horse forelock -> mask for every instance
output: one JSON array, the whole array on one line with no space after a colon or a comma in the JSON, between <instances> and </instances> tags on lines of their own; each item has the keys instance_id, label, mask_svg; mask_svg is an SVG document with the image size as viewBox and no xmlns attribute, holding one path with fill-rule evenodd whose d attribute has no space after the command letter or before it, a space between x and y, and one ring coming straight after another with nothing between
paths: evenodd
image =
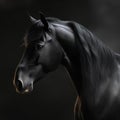
<instances>
[{"instance_id":1,"label":"horse forelock","mask_svg":"<svg viewBox=\"0 0 120 120\"><path fill-rule=\"evenodd\" d=\"M45 31L43 26L40 21L38 22L37 23L32 25L28 30L24 37L24 43L26 47L29 43L33 42L37 42L36 41L41 39L45 34Z\"/></svg>"}]
</instances>

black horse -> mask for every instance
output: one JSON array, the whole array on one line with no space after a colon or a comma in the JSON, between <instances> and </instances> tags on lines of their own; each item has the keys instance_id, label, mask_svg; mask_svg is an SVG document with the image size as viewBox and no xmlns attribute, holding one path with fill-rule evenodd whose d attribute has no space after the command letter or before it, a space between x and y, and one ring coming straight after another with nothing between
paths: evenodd
<instances>
[{"instance_id":1,"label":"black horse","mask_svg":"<svg viewBox=\"0 0 120 120\"><path fill-rule=\"evenodd\" d=\"M40 20L34 19L36 18L30 17L33 24L28 31L25 37L24 44L25 42L25 51L23 56L20 62L17 67L15 74L14 80L14 84L17 92L21 93L25 93L29 92L33 90L33 83L41 79L48 73L55 70L61 64L66 68L72 79L76 89L78 96L75 105L75 110L74 112L75 116L75 120L82 120L84 117L84 120L120 120L120 59L119 55L111 50L107 47L96 37L87 29L83 26L75 22L71 21L62 21L56 18L49 18L51 17L46 18L41 14Z\"/></svg>"}]
</instances>

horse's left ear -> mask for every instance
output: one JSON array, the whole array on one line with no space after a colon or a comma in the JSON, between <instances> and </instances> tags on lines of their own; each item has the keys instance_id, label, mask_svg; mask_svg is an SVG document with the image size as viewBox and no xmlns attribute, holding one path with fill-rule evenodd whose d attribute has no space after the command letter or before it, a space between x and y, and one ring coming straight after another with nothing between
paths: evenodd
<instances>
[{"instance_id":1,"label":"horse's left ear","mask_svg":"<svg viewBox=\"0 0 120 120\"><path fill-rule=\"evenodd\" d=\"M31 22L34 24L38 22L38 20L31 16L29 16Z\"/></svg>"},{"instance_id":2,"label":"horse's left ear","mask_svg":"<svg viewBox=\"0 0 120 120\"><path fill-rule=\"evenodd\" d=\"M45 30L49 31L49 25L43 13L40 12L40 18L42 23L43 23Z\"/></svg>"}]
</instances>

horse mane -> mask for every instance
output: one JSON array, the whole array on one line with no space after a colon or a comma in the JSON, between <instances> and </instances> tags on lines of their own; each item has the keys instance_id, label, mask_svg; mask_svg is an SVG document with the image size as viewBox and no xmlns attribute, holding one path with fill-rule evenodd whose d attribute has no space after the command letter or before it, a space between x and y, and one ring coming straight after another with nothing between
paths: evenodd
<instances>
[{"instance_id":1,"label":"horse mane","mask_svg":"<svg viewBox=\"0 0 120 120\"><path fill-rule=\"evenodd\" d=\"M93 76L99 79L103 76L105 76L104 74L106 73L106 77L107 76L111 75L111 72L114 70L115 66L115 52L114 52L108 47L100 40L94 35L86 28L80 24L77 23L73 21L63 21L56 18L47 18L48 22L53 23L61 24L67 26L71 28L75 37L75 41L77 54L78 58L77 58L80 64L81 70L82 71L84 76L89 76L88 77L95 75ZM85 74L86 72L86 75Z\"/></svg>"},{"instance_id":2,"label":"horse mane","mask_svg":"<svg viewBox=\"0 0 120 120\"><path fill-rule=\"evenodd\" d=\"M48 17L47 20L51 23L56 23L68 26L69 27L72 29L75 36L75 41L77 42L76 44L78 48L82 46L83 46L83 50L84 49L90 58L90 56L93 57L93 55L97 57L97 53L101 54L99 55L108 54L112 56L114 53L109 47L104 44L103 43L102 41L98 39L95 35L93 35L91 31L90 31L82 25L77 23L78 22L70 21L63 21L57 18Z\"/></svg>"},{"instance_id":3,"label":"horse mane","mask_svg":"<svg viewBox=\"0 0 120 120\"><path fill-rule=\"evenodd\" d=\"M115 52L114 52L100 40L94 35L88 29L81 25L75 22L70 22L69 25L72 29L74 32L77 50L78 52L79 59L81 67L82 74L84 75L84 79L90 79L90 78L95 80L104 80L109 77L112 77L116 68L116 59ZM97 81L98 83L96 84L99 84L99 82Z\"/></svg>"}]
</instances>

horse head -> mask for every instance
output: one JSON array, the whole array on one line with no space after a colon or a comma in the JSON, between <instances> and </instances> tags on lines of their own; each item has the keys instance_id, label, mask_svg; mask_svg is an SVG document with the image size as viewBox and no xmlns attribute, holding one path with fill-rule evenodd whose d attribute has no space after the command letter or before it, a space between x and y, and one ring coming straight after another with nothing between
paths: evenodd
<instances>
[{"instance_id":1,"label":"horse head","mask_svg":"<svg viewBox=\"0 0 120 120\"><path fill-rule=\"evenodd\" d=\"M32 24L32 25L25 36L25 41L24 39L25 45L25 50L23 55L16 69L13 82L17 92L21 93L25 93L29 92L33 90L33 84L40 79L41 79L48 73L55 70L60 64L62 60L62 56L63 56L62 50L57 40L56 39L55 33L54 33L49 24L45 18L43 14L41 14L41 18L38 20L30 16L30 17Z\"/></svg>"}]
</instances>

